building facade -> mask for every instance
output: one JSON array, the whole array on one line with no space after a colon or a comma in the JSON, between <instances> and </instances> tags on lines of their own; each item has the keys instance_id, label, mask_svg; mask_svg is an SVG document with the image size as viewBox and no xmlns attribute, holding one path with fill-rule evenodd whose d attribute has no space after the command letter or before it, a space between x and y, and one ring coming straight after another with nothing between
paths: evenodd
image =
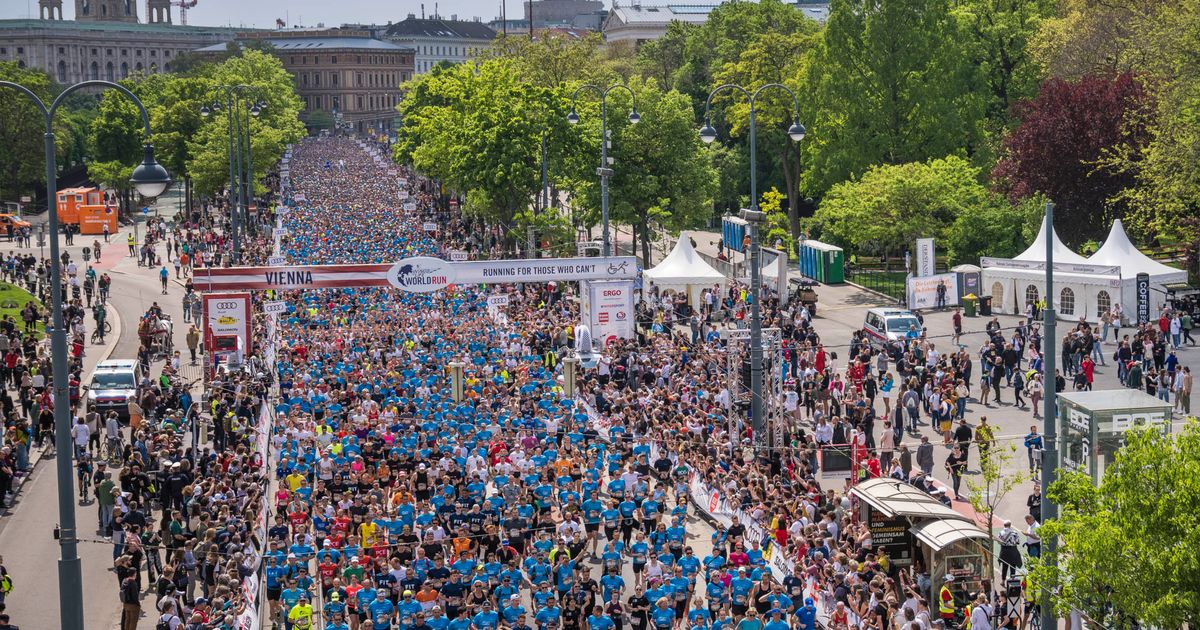
<instances>
[{"instance_id":1,"label":"building facade","mask_svg":"<svg viewBox=\"0 0 1200 630\"><path fill-rule=\"evenodd\" d=\"M415 74L427 73L440 62L447 62L455 64L470 60L489 47L496 36L496 31L481 21L462 21L453 16L449 21L438 17L430 19L417 18L414 14L409 14L407 19L389 26L385 38L394 43L413 50Z\"/></svg>"},{"instance_id":2,"label":"building facade","mask_svg":"<svg viewBox=\"0 0 1200 630\"><path fill-rule=\"evenodd\" d=\"M722 3L718 2L683 2L643 3L638 0L628 1L614 0L614 6L608 13L601 28L606 43L628 41L637 45L664 37L670 22L677 21L702 24L707 21L709 13ZM807 0L789 3L806 16L822 23L828 18L828 0Z\"/></svg>"},{"instance_id":3,"label":"building facade","mask_svg":"<svg viewBox=\"0 0 1200 630\"><path fill-rule=\"evenodd\" d=\"M60 84L71 84L86 80L120 80L136 73L170 72L173 59L180 54L202 47L231 41L238 31L230 28L172 25L168 0L150 0L149 5L155 24L139 24L134 0L75 0L76 20L62 20L62 0L39 0L39 19L18 19L0 20L0 61L16 61L20 66L43 70Z\"/></svg>"},{"instance_id":4,"label":"building facade","mask_svg":"<svg viewBox=\"0 0 1200 630\"><path fill-rule=\"evenodd\" d=\"M338 29L273 31L264 36L258 33L239 34L238 40L261 40L271 45L284 66L294 77L298 94L304 103L303 118L310 123L319 112L329 113L338 124L364 132L369 129L392 130L401 93L398 86L413 77L414 52L410 49L393 43L370 38L368 32ZM201 49L196 52L216 54L224 51L224 44Z\"/></svg>"}]
</instances>

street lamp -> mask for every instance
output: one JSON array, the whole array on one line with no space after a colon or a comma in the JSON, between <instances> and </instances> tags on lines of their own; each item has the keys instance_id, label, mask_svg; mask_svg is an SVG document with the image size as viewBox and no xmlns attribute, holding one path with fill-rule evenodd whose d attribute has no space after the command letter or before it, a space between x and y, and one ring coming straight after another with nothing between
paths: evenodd
<instances>
[{"instance_id":1,"label":"street lamp","mask_svg":"<svg viewBox=\"0 0 1200 630\"><path fill-rule=\"evenodd\" d=\"M70 94L82 88L98 87L116 89L133 101L140 111L145 139L143 163L136 168L130 181L142 195L156 196L164 192L171 182L168 172L154 160L153 148L148 142L151 135L149 116L142 102L125 87L109 81L89 80L70 86L57 95L49 107L31 90L17 83L0 80L0 86L12 88L28 96L43 114L45 126L44 139L44 152L50 236L51 282L53 286L51 297L53 330L49 331L51 339L53 397L56 443L65 446L72 444L70 433L72 412L68 389L68 360L66 330L63 319L63 303L59 243L59 223L57 211L56 151L53 121L55 113ZM61 452L56 459L58 494L60 559L58 564L59 586L60 628L67 630L84 630L81 568L77 550L78 534L76 526L72 466L73 457Z\"/></svg>"},{"instance_id":2,"label":"street lamp","mask_svg":"<svg viewBox=\"0 0 1200 630\"><path fill-rule=\"evenodd\" d=\"M636 108L636 96L630 88L621 84L616 84L604 89L592 84L584 84L575 90L572 96L572 109L566 120L571 124L577 124L580 119L575 107L576 99L579 92L585 89L591 89L598 93L601 99L601 121L602 125L601 134L601 163L596 172L601 178L601 191L603 243L602 255L607 257L611 254L610 244L608 198L608 181L613 172L609 165L609 159L606 152L609 144L606 115L606 103L607 95L614 89L623 89L631 95L631 111L627 118L631 124L637 124L641 120Z\"/></svg>"},{"instance_id":3,"label":"street lamp","mask_svg":"<svg viewBox=\"0 0 1200 630\"><path fill-rule=\"evenodd\" d=\"M227 140L227 150L229 170L229 198L233 246L234 263L240 260L242 224L244 219L248 218L248 204L253 195L253 171L250 141L250 119L245 120L245 141L243 142L242 117L238 112L246 108L251 116L257 118L267 107L258 88L250 85L217 85L213 91L218 93L211 105L202 105L198 113L205 119L221 110L220 96L224 97L229 110ZM255 99L252 103L246 94L252 94Z\"/></svg>"},{"instance_id":4,"label":"street lamp","mask_svg":"<svg viewBox=\"0 0 1200 630\"><path fill-rule=\"evenodd\" d=\"M763 445L767 430L763 405L763 386L762 319L760 306L762 289L761 268L761 246L758 227L766 215L758 210L756 171L756 106L759 95L768 88L782 89L792 96L793 104L793 121L787 132L792 141L798 142L804 138L806 131L799 121L798 97L791 89L779 83L771 83L760 86L752 93L743 87L735 84L723 84L713 89L706 100L705 121L699 132L701 140L709 145L717 138L717 133L711 122L710 113L711 101L716 94L727 89L739 91L749 99L749 126L750 210L742 210L741 217L749 223L751 239L750 247L751 285L752 302L751 307L750 351L751 357L751 420L755 444Z\"/></svg>"}]
</instances>

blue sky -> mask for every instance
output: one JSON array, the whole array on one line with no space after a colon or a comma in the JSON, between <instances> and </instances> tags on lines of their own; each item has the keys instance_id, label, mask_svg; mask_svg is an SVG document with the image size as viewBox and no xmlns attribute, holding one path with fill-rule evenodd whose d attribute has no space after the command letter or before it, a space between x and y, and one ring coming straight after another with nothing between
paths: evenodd
<instances>
[{"instance_id":1,"label":"blue sky","mask_svg":"<svg viewBox=\"0 0 1200 630\"><path fill-rule=\"evenodd\" d=\"M286 19L289 25L315 26L322 21L327 27L349 22L382 22L403 20L409 12L420 15L422 0L202 0L198 0L197 6L188 12L189 23L195 25L226 25L269 28L274 28L276 18ZM500 16L500 0L424 0L426 17L434 14L436 2L438 12L446 19L456 13L460 19L470 19L477 16L487 21ZM0 19L38 17L38 0L0 0ZM523 0L507 0L507 15L511 18L523 17ZM64 18L73 19L75 0L64 0ZM137 0L139 15L145 18L145 0ZM178 7L172 12L178 22Z\"/></svg>"}]
</instances>

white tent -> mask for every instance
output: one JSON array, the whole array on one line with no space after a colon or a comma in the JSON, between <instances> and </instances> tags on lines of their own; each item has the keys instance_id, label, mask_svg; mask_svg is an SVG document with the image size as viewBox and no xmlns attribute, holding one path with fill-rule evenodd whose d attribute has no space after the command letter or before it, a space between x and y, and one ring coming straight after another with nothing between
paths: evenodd
<instances>
[{"instance_id":1,"label":"white tent","mask_svg":"<svg viewBox=\"0 0 1200 630\"><path fill-rule=\"evenodd\" d=\"M1088 264L1099 265L1111 265L1121 267L1121 278L1134 278L1137 274L1146 273L1154 284L1162 284L1187 281L1187 272L1158 262L1145 255L1132 244L1124 230L1122 222L1118 219L1113 223L1108 236L1100 249L1087 260Z\"/></svg>"},{"instance_id":2,"label":"white tent","mask_svg":"<svg viewBox=\"0 0 1200 630\"><path fill-rule=\"evenodd\" d=\"M1095 322L1108 310L1119 304L1127 320L1135 318L1137 305L1136 277L1143 272L1150 276L1149 306L1152 314L1164 303L1163 290L1154 288L1168 283L1186 281L1186 272L1157 262L1142 253L1132 244L1119 220L1112 225L1109 236L1100 251L1086 259L1067 248L1052 230L1055 270L1055 307L1062 318L1074 320L1080 318ZM1025 312L1027 302L1044 298L1046 230L1044 222L1035 242L1020 255L1010 260L991 258L982 259L981 295L991 295L995 312L1021 314Z\"/></svg>"},{"instance_id":3,"label":"white tent","mask_svg":"<svg viewBox=\"0 0 1200 630\"><path fill-rule=\"evenodd\" d=\"M725 285L727 281L726 277L703 260L692 246L688 232L681 232L673 249L667 257L654 267L643 271L643 277L653 285L661 289L672 289L686 293L693 308L701 305L700 296L703 290L714 285Z\"/></svg>"},{"instance_id":4,"label":"white tent","mask_svg":"<svg viewBox=\"0 0 1200 630\"><path fill-rule=\"evenodd\" d=\"M1015 257L1014 260L1039 262L1046 262L1046 228L1044 219L1033 243L1023 252ZM1086 264L1088 261L1082 256L1076 253L1062 243L1054 229L1052 231L1054 263Z\"/></svg>"}]
</instances>

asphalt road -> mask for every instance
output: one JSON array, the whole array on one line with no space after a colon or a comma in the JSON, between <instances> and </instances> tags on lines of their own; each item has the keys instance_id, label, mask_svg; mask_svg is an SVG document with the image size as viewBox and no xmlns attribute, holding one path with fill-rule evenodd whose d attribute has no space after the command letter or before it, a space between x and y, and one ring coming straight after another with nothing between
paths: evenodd
<instances>
[{"instance_id":1,"label":"asphalt road","mask_svg":"<svg viewBox=\"0 0 1200 630\"><path fill-rule=\"evenodd\" d=\"M22 489L18 500L0 521L0 554L14 581L14 589L7 600L7 611L15 624L28 628L58 628L59 623L57 558L61 554L51 533L58 522L57 497L58 486L53 457L39 463ZM115 311L121 322L121 333L112 346L111 359L135 359L138 347L136 321L155 301L177 322L182 322L181 300L184 288L172 282L167 296L162 295L156 270L137 267L135 259L127 257L125 227L103 250L99 269L107 269L113 281L109 302L110 312ZM104 541L97 529L98 511L94 499L75 502L80 541L78 548L82 568L84 599L84 619L90 628L110 628L119 626L118 584L112 571L112 544ZM89 372L102 354L103 346L88 347L85 364ZM176 324L176 347L185 347L186 326ZM76 247L66 247L78 261L86 238L76 237ZM0 243L0 252L14 251L5 243ZM153 604L146 599L144 608ZM93 237L86 237L89 246Z\"/></svg>"}]
</instances>

